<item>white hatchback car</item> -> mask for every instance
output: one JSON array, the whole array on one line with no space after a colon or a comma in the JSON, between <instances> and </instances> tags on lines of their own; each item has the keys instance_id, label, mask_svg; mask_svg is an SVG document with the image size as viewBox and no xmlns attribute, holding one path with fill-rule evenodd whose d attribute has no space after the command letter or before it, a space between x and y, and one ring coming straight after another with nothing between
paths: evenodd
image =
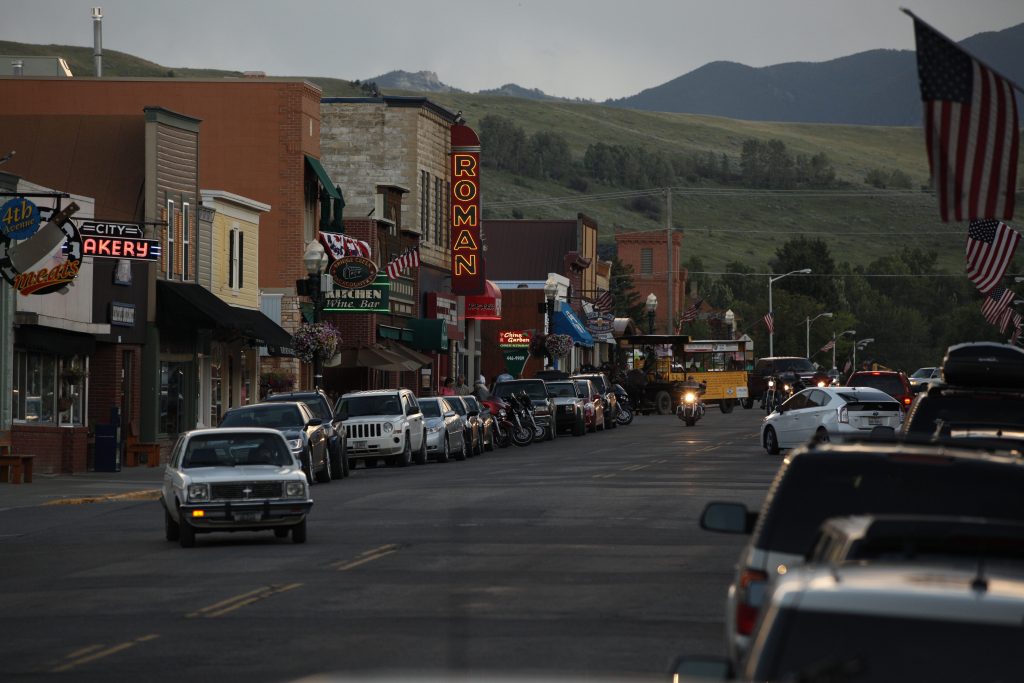
<instances>
[{"instance_id":1,"label":"white hatchback car","mask_svg":"<svg viewBox=\"0 0 1024 683\"><path fill-rule=\"evenodd\" d=\"M165 514L165 534L168 541L179 541L182 547L193 547L197 533L220 531L241 531L274 530L276 536L283 538L291 532L293 543L303 543L306 539L306 519L313 503L302 464L294 456L281 432L275 429L247 427L193 430L179 437L164 472L161 501Z\"/></svg>"},{"instance_id":2,"label":"white hatchback car","mask_svg":"<svg viewBox=\"0 0 1024 683\"><path fill-rule=\"evenodd\" d=\"M803 445L813 438L826 441L831 437L869 434L874 427L890 427L897 430L902 423L903 413L901 404L890 396L876 389L865 387L813 387L802 391L791 397L776 410L764 418L761 429L761 444L769 454L778 454L781 450Z\"/></svg>"}]
</instances>

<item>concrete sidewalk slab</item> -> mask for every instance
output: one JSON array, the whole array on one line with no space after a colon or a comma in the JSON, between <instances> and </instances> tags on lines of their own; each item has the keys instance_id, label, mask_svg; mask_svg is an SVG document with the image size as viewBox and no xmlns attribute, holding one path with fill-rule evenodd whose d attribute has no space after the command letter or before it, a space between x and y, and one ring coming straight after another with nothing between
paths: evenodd
<instances>
[{"instance_id":1,"label":"concrete sidewalk slab","mask_svg":"<svg viewBox=\"0 0 1024 683\"><path fill-rule=\"evenodd\" d=\"M34 474L32 483L13 484L0 482L0 510L38 506L42 505L77 504L113 501L158 499L164 468L133 467L124 469L120 472L92 472L67 475Z\"/></svg>"}]
</instances>

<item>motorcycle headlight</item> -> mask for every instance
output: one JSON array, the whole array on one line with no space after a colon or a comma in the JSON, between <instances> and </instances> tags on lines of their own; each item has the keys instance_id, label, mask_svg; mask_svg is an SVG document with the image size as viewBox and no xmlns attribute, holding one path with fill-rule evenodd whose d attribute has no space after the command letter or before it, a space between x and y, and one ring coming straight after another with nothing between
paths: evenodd
<instances>
[{"instance_id":1,"label":"motorcycle headlight","mask_svg":"<svg viewBox=\"0 0 1024 683\"><path fill-rule=\"evenodd\" d=\"M306 498L306 483L302 481L289 481L285 483L285 497L292 498Z\"/></svg>"},{"instance_id":2,"label":"motorcycle headlight","mask_svg":"<svg viewBox=\"0 0 1024 683\"><path fill-rule=\"evenodd\" d=\"M826 385L826 383L824 381L820 380L816 383L819 388L827 386Z\"/></svg>"},{"instance_id":3,"label":"motorcycle headlight","mask_svg":"<svg viewBox=\"0 0 1024 683\"><path fill-rule=\"evenodd\" d=\"M187 497L190 502L198 502L209 501L210 497L210 490L208 484L190 484L188 487Z\"/></svg>"},{"instance_id":4,"label":"motorcycle headlight","mask_svg":"<svg viewBox=\"0 0 1024 683\"><path fill-rule=\"evenodd\" d=\"M783 390L785 391L789 391L791 388L789 384L783 386Z\"/></svg>"},{"instance_id":5,"label":"motorcycle headlight","mask_svg":"<svg viewBox=\"0 0 1024 683\"><path fill-rule=\"evenodd\" d=\"M774 380L768 380L767 385L769 388L773 388L775 385L775 384Z\"/></svg>"},{"instance_id":6,"label":"motorcycle headlight","mask_svg":"<svg viewBox=\"0 0 1024 683\"><path fill-rule=\"evenodd\" d=\"M690 403L694 402L696 398L695 394L691 392L687 392L684 396L684 402L689 403Z\"/></svg>"},{"instance_id":7,"label":"motorcycle headlight","mask_svg":"<svg viewBox=\"0 0 1024 683\"><path fill-rule=\"evenodd\" d=\"M394 427L393 423L384 423L383 428L383 432L386 433L390 433L393 431Z\"/></svg>"},{"instance_id":8,"label":"motorcycle headlight","mask_svg":"<svg viewBox=\"0 0 1024 683\"><path fill-rule=\"evenodd\" d=\"M289 439L288 444L289 448L294 451L298 451L302 450L303 446L301 437L296 439Z\"/></svg>"}]
</instances>

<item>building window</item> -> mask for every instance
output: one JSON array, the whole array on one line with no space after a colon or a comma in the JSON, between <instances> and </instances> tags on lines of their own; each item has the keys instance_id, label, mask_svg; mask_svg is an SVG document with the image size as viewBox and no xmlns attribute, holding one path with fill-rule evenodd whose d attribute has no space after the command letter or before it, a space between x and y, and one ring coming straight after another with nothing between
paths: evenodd
<instances>
[{"instance_id":1,"label":"building window","mask_svg":"<svg viewBox=\"0 0 1024 683\"><path fill-rule=\"evenodd\" d=\"M182 261L182 280L190 280L189 266L190 262L190 207L189 203L182 203L182 246L183 250Z\"/></svg>"},{"instance_id":2,"label":"building window","mask_svg":"<svg viewBox=\"0 0 1024 683\"><path fill-rule=\"evenodd\" d=\"M642 275L653 275L653 248L641 248L640 273Z\"/></svg>"},{"instance_id":3,"label":"building window","mask_svg":"<svg viewBox=\"0 0 1024 683\"><path fill-rule=\"evenodd\" d=\"M20 423L58 425L84 425L85 399L87 391L87 359L83 356L58 356L15 349L13 371L13 420Z\"/></svg>"},{"instance_id":4,"label":"building window","mask_svg":"<svg viewBox=\"0 0 1024 683\"><path fill-rule=\"evenodd\" d=\"M420 185L420 228L423 240L429 239L429 174L426 170L421 170Z\"/></svg>"},{"instance_id":5,"label":"building window","mask_svg":"<svg viewBox=\"0 0 1024 683\"><path fill-rule=\"evenodd\" d=\"M442 235L442 217L443 205L442 196L443 182L441 178L435 178L434 181L434 243L439 245Z\"/></svg>"},{"instance_id":6,"label":"building window","mask_svg":"<svg viewBox=\"0 0 1024 683\"><path fill-rule=\"evenodd\" d=\"M229 232L228 269L228 287L237 290L243 288L243 271L244 263L243 259L244 239L244 235L239 228L233 227Z\"/></svg>"},{"instance_id":7,"label":"building window","mask_svg":"<svg viewBox=\"0 0 1024 683\"><path fill-rule=\"evenodd\" d=\"M173 279L174 271L175 241L175 205L174 201L168 200L167 204L166 221L166 226L167 242L165 252L166 276L168 280Z\"/></svg>"},{"instance_id":8,"label":"building window","mask_svg":"<svg viewBox=\"0 0 1024 683\"><path fill-rule=\"evenodd\" d=\"M192 367L190 362L171 362L161 361L160 368L159 422L158 431L162 434L177 434L184 431L184 420L185 398L187 394L186 379L186 371Z\"/></svg>"}]
</instances>

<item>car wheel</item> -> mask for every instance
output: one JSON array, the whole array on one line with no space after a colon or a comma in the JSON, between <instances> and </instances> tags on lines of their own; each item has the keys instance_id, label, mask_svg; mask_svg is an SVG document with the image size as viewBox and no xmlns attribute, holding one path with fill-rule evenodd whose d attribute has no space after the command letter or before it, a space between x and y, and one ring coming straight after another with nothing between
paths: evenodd
<instances>
[{"instance_id":1,"label":"car wheel","mask_svg":"<svg viewBox=\"0 0 1024 683\"><path fill-rule=\"evenodd\" d=\"M334 448L329 449L330 470L333 478L338 479L342 478L347 475L343 464L344 460L341 453L341 446L336 444Z\"/></svg>"},{"instance_id":2,"label":"car wheel","mask_svg":"<svg viewBox=\"0 0 1024 683\"><path fill-rule=\"evenodd\" d=\"M550 441L555 440L556 436L556 429L553 420L547 429L546 432L545 440Z\"/></svg>"},{"instance_id":3,"label":"car wheel","mask_svg":"<svg viewBox=\"0 0 1024 683\"><path fill-rule=\"evenodd\" d=\"M492 429L490 439L485 439L484 446L485 450L493 452L495 449L493 427Z\"/></svg>"},{"instance_id":4,"label":"car wheel","mask_svg":"<svg viewBox=\"0 0 1024 683\"><path fill-rule=\"evenodd\" d=\"M742 407L746 410L751 409L754 404L754 400L751 398L744 398L742 401Z\"/></svg>"},{"instance_id":5,"label":"car wheel","mask_svg":"<svg viewBox=\"0 0 1024 683\"><path fill-rule=\"evenodd\" d=\"M415 463L421 465L427 463L427 451L426 434L424 430L421 437L421 444L414 457Z\"/></svg>"},{"instance_id":6,"label":"car wheel","mask_svg":"<svg viewBox=\"0 0 1024 683\"><path fill-rule=\"evenodd\" d=\"M435 458L436 462L441 463L445 463L449 461L450 457L450 443L447 434L443 439L440 453Z\"/></svg>"},{"instance_id":7,"label":"car wheel","mask_svg":"<svg viewBox=\"0 0 1024 683\"><path fill-rule=\"evenodd\" d=\"M465 431L463 435L464 449L467 457L473 457L476 452L474 443L472 439L472 434L466 434Z\"/></svg>"},{"instance_id":8,"label":"car wheel","mask_svg":"<svg viewBox=\"0 0 1024 683\"><path fill-rule=\"evenodd\" d=\"M284 538L288 536L289 531L289 527L278 527L273 530L275 537L280 538Z\"/></svg>"},{"instance_id":9,"label":"car wheel","mask_svg":"<svg viewBox=\"0 0 1024 683\"><path fill-rule=\"evenodd\" d=\"M316 472L316 479L318 483L330 483L332 476L331 459L325 451L324 458L324 466Z\"/></svg>"},{"instance_id":10,"label":"car wheel","mask_svg":"<svg viewBox=\"0 0 1024 683\"><path fill-rule=\"evenodd\" d=\"M581 436L585 435L586 431L586 427L584 418L580 415L575 422L573 426L572 433L573 436Z\"/></svg>"},{"instance_id":11,"label":"car wheel","mask_svg":"<svg viewBox=\"0 0 1024 683\"><path fill-rule=\"evenodd\" d=\"M734 401L731 399L723 399L719 404L720 410L722 413L727 414L732 412L734 408Z\"/></svg>"},{"instance_id":12,"label":"car wheel","mask_svg":"<svg viewBox=\"0 0 1024 683\"><path fill-rule=\"evenodd\" d=\"M772 455L776 455L780 453L780 450L776 433L773 427L770 426L766 428L764 436L764 446L768 454Z\"/></svg>"},{"instance_id":13,"label":"car wheel","mask_svg":"<svg viewBox=\"0 0 1024 683\"><path fill-rule=\"evenodd\" d=\"M407 434L404 440L404 447L400 454L394 456L395 460L394 461L395 465L399 467L406 467L411 463L412 457L411 442Z\"/></svg>"},{"instance_id":14,"label":"car wheel","mask_svg":"<svg viewBox=\"0 0 1024 683\"><path fill-rule=\"evenodd\" d=\"M460 461L465 461L469 455L466 444L465 435L463 434L462 438L462 442L460 450L454 456L455 460Z\"/></svg>"},{"instance_id":15,"label":"car wheel","mask_svg":"<svg viewBox=\"0 0 1024 683\"><path fill-rule=\"evenodd\" d=\"M672 398L669 392L664 390L662 390L657 392L655 398L655 402L657 413L661 415L672 414Z\"/></svg>"},{"instance_id":16,"label":"car wheel","mask_svg":"<svg viewBox=\"0 0 1024 683\"><path fill-rule=\"evenodd\" d=\"M302 468L306 476L308 484L312 485L316 482L312 472L312 456L310 450L307 448L303 453L301 460L302 464Z\"/></svg>"},{"instance_id":17,"label":"car wheel","mask_svg":"<svg viewBox=\"0 0 1024 683\"><path fill-rule=\"evenodd\" d=\"M819 427L815 435L815 441L819 443L827 443L831 440L828 431L823 427Z\"/></svg>"},{"instance_id":18,"label":"car wheel","mask_svg":"<svg viewBox=\"0 0 1024 683\"><path fill-rule=\"evenodd\" d=\"M167 541L178 541L180 532L178 523L175 522L166 509L165 510L165 537Z\"/></svg>"},{"instance_id":19,"label":"car wheel","mask_svg":"<svg viewBox=\"0 0 1024 683\"><path fill-rule=\"evenodd\" d=\"M305 517L303 520L291 528L292 539L293 543L298 544L305 543L307 539L307 525Z\"/></svg>"},{"instance_id":20,"label":"car wheel","mask_svg":"<svg viewBox=\"0 0 1024 683\"><path fill-rule=\"evenodd\" d=\"M182 548L190 548L194 547L196 540L196 532L194 527L181 515L179 510L179 543Z\"/></svg>"}]
</instances>

